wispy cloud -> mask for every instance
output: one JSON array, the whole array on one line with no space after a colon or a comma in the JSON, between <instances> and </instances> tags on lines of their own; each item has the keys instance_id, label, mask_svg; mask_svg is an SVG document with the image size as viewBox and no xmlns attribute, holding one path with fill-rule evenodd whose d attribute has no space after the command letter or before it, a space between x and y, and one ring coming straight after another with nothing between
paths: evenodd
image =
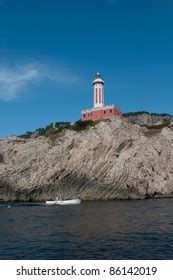
<instances>
[{"instance_id":1,"label":"wispy cloud","mask_svg":"<svg viewBox=\"0 0 173 280\"><path fill-rule=\"evenodd\" d=\"M0 100L7 101L11 101L17 98L18 96L27 86L36 82L39 82L45 79L47 79L53 81L57 83L73 83L77 81L78 81L78 76L72 74L70 70L65 68L56 66L55 65L33 64L26 64L28 65L24 65L16 67L10 68L12 67L1 67L0 70Z\"/></svg>"},{"instance_id":2,"label":"wispy cloud","mask_svg":"<svg viewBox=\"0 0 173 280\"><path fill-rule=\"evenodd\" d=\"M59 83L74 83L78 81L79 80L79 76L78 75L73 73L69 68L61 66L54 64L50 64L46 63L48 64L38 64L37 66L40 72L40 76L41 78L45 78L56 82Z\"/></svg>"},{"instance_id":3,"label":"wispy cloud","mask_svg":"<svg viewBox=\"0 0 173 280\"><path fill-rule=\"evenodd\" d=\"M20 91L31 82L39 80L40 74L38 69L37 68L25 66L26 67L22 67L22 69L14 69L12 70L8 68L4 68L0 69L0 99L5 101L9 101L15 99Z\"/></svg>"}]
</instances>

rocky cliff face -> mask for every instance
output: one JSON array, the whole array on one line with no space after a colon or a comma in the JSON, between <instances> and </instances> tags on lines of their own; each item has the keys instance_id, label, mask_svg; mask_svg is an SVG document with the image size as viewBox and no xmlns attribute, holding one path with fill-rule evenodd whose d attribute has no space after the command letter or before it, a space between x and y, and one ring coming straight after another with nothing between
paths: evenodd
<instances>
[{"instance_id":1,"label":"rocky cliff face","mask_svg":"<svg viewBox=\"0 0 173 280\"><path fill-rule=\"evenodd\" d=\"M124 117L131 121L133 123L143 126L149 126L160 125L165 123L169 124L169 123L173 122L173 116L165 114L151 114L146 112L142 113L143 112L138 112L136 113L129 113L124 115Z\"/></svg>"},{"instance_id":2,"label":"rocky cliff face","mask_svg":"<svg viewBox=\"0 0 173 280\"><path fill-rule=\"evenodd\" d=\"M16 137L12 137L0 140L0 198L6 200L21 200L19 201L37 200L41 201L55 199L57 196L62 199L80 198L85 200L124 199L141 199L153 197L168 197L173 196L173 131L169 128L163 128L162 130L150 131L146 128L132 123L129 120L116 117L109 120L100 122L95 126L87 130L78 132L70 130L63 130L55 139L50 139L43 136L29 139L24 139Z\"/></svg>"}]
</instances>

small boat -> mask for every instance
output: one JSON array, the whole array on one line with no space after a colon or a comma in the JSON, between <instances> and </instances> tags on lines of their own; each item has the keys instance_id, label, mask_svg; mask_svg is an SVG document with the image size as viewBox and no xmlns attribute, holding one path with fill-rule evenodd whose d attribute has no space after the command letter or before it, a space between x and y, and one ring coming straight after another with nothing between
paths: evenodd
<instances>
[{"instance_id":1,"label":"small boat","mask_svg":"<svg viewBox=\"0 0 173 280\"><path fill-rule=\"evenodd\" d=\"M60 200L56 199L55 201L46 201L46 204L51 205L55 205L53 204L60 205L71 205L80 204L81 202L81 200L79 199L65 200Z\"/></svg>"}]
</instances>

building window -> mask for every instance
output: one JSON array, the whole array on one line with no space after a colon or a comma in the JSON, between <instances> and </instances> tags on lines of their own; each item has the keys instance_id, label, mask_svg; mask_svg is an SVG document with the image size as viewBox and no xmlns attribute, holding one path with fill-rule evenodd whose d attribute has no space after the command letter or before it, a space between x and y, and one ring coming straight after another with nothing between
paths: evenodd
<instances>
[{"instance_id":1,"label":"building window","mask_svg":"<svg viewBox=\"0 0 173 280\"><path fill-rule=\"evenodd\" d=\"M110 113L112 113L112 109L110 109Z\"/></svg>"},{"instance_id":2,"label":"building window","mask_svg":"<svg viewBox=\"0 0 173 280\"><path fill-rule=\"evenodd\" d=\"M85 118L85 114L83 114L84 119Z\"/></svg>"},{"instance_id":3,"label":"building window","mask_svg":"<svg viewBox=\"0 0 173 280\"><path fill-rule=\"evenodd\" d=\"M104 115L106 112L107 111L104 111Z\"/></svg>"}]
</instances>

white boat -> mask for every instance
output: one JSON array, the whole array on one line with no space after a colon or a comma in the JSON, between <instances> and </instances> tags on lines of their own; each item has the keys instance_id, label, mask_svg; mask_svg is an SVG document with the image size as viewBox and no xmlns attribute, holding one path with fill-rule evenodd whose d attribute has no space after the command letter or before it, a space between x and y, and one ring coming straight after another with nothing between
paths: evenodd
<instances>
[{"instance_id":1,"label":"white boat","mask_svg":"<svg viewBox=\"0 0 173 280\"><path fill-rule=\"evenodd\" d=\"M60 200L50 201L46 201L46 204L51 205L55 205L53 204L60 205L71 205L80 204L81 202L81 200L79 199L74 199L70 200Z\"/></svg>"}]
</instances>

